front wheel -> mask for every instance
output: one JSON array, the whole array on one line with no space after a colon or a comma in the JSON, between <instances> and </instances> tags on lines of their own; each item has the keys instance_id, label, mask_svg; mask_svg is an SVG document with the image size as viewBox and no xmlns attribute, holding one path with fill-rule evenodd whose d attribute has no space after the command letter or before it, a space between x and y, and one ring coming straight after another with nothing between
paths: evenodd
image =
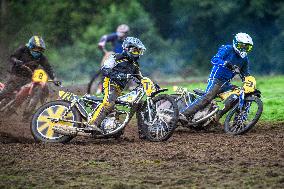
<instances>
[{"instance_id":1,"label":"front wheel","mask_svg":"<svg viewBox=\"0 0 284 189\"><path fill-rule=\"evenodd\" d=\"M34 138L37 142L60 143L65 143L70 141L73 137L74 136L66 135L62 135L57 133L53 131L53 127L56 126L61 126L61 125L73 127L78 127L78 124L76 123L65 122L61 121L57 122L52 121L52 119L57 119L62 117L62 116L66 111L70 105L70 102L68 102L59 100L57 101L52 101L45 104L38 109L35 113L32 118L31 127L31 131ZM78 111L74 106L67 114L64 118L65 119L75 121L80 121L80 115Z\"/></svg>"},{"instance_id":2,"label":"front wheel","mask_svg":"<svg viewBox=\"0 0 284 189\"><path fill-rule=\"evenodd\" d=\"M234 135L238 135L246 133L253 128L253 127L258 121L262 113L263 109L263 102L258 97L254 96L251 96L246 98L243 106L241 110L240 111L239 104L239 103L235 105L233 109L229 112L225 120L224 127L226 133Z\"/></svg>"},{"instance_id":3,"label":"front wheel","mask_svg":"<svg viewBox=\"0 0 284 189\"><path fill-rule=\"evenodd\" d=\"M176 127L178 119L178 114L179 114L177 105L174 99L168 95L160 95L152 98L152 102L149 106L145 102L143 106L137 113L137 118L139 131L150 141L156 142L168 140L172 135Z\"/></svg>"}]
</instances>

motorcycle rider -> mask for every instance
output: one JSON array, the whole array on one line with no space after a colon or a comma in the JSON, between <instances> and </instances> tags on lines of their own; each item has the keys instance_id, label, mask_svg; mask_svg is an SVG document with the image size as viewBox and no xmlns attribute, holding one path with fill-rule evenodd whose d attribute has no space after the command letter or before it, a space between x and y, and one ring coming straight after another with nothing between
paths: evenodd
<instances>
[{"instance_id":1,"label":"motorcycle rider","mask_svg":"<svg viewBox=\"0 0 284 189\"><path fill-rule=\"evenodd\" d=\"M5 98L11 97L14 91L18 91L21 87L31 82L32 74L33 71L40 66L45 70L51 79L54 79L54 73L52 68L47 59L43 54L46 49L45 41L41 37L36 35L31 37L26 45L22 45L17 48L15 52L11 55L9 60L11 64L11 67L9 79L6 82L5 87L0 93L0 101Z\"/></svg>"},{"instance_id":2,"label":"motorcycle rider","mask_svg":"<svg viewBox=\"0 0 284 189\"><path fill-rule=\"evenodd\" d=\"M238 72L243 82L245 77L250 75L249 72L249 64L248 53L252 50L253 44L252 38L248 34L244 33L237 33L234 37L232 45L223 45L219 48L218 52L211 60L213 67L209 76L208 83L206 90L204 95L197 99L187 107L180 112L186 116L190 116L193 115L205 107L219 94L232 89L234 86L229 82ZM230 109L236 100L236 95L231 95L225 102L224 108L217 113L216 118L216 122Z\"/></svg>"},{"instance_id":3,"label":"motorcycle rider","mask_svg":"<svg viewBox=\"0 0 284 189\"><path fill-rule=\"evenodd\" d=\"M104 96L103 101L99 106L94 113L92 118L89 122L90 126L86 128L86 131L91 130L96 130L100 125L104 118L111 112L115 105L115 101L120 94L123 90L128 82L129 78L128 79L127 74L138 74L136 79L141 79L142 77L140 70L138 61L140 57L146 49L142 42L137 38L131 37L127 37L123 42L122 47L124 52L120 53L113 54L106 60L105 60L104 64L101 69L104 78L103 79Z\"/></svg>"},{"instance_id":4,"label":"motorcycle rider","mask_svg":"<svg viewBox=\"0 0 284 189\"><path fill-rule=\"evenodd\" d=\"M111 42L113 47L113 52L117 53L121 53L123 52L122 45L123 42L125 38L126 38L129 31L129 26L125 24L122 24L117 27L116 32L106 35L102 36L98 44L99 49L102 49L100 50L105 51L105 46L107 42Z\"/></svg>"}]
</instances>

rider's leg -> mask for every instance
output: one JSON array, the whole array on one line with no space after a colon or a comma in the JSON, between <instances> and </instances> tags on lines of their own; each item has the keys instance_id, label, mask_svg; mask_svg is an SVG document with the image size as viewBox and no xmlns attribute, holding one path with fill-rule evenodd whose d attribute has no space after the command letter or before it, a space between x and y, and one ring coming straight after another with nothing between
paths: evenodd
<instances>
[{"instance_id":1,"label":"rider's leg","mask_svg":"<svg viewBox=\"0 0 284 189\"><path fill-rule=\"evenodd\" d=\"M114 107L115 103L115 101L120 94L121 92L121 90L119 86L111 82L109 78L106 77L104 80L103 84L104 92L104 97L103 101L96 110L93 115L92 119L89 121L90 125L94 125L94 127L99 127L104 118L111 112Z\"/></svg>"},{"instance_id":2,"label":"rider's leg","mask_svg":"<svg viewBox=\"0 0 284 189\"><path fill-rule=\"evenodd\" d=\"M182 111L181 113L187 116L190 116L194 114L200 110L204 108L215 98L218 93L219 95L221 88L222 90L222 86L224 83L216 79L212 80L210 80L208 81L208 85L206 89L206 94L205 94L197 99Z\"/></svg>"},{"instance_id":3,"label":"rider's leg","mask_svg":"<svg viewBox=\"0 0 284 189\"><path fill-rule=\"evenodd\" d=\"M225 101L224 104L224 108L220 110L217 112L215 121L219 121L220 118L225 114L232 108L235 106L238 101L238 96L235 94L230 95Z\"/></svg>"},{"instance_id":4,"label":"rider's leg","mask_svg":"<svg viewBox=\"0 0 284 189\"><path fill-rule=\"evenodd\" d=\"M221 117L225 114L236 104L238 100L238 96L235 94L233 94L229 96L224 102L224 108L218 111L216 115L215 121L218 122ZM222 93L233 89L237 87L238 86L233 85L229 83L225 83L223 87L222 86L222 91L221 91Z\"/></svg>"}]
</instances>

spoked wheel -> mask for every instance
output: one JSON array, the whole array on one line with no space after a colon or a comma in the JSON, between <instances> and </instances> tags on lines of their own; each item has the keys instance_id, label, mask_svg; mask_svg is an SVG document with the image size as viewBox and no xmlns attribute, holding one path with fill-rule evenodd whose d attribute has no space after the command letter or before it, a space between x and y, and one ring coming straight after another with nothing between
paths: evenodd
<instances>
[{"instance_id":1,"label":"spoked wheel","mask_svg":"<svg viewBox=\"0 0 284 189\"><path fill-rule=\"evenodd\" d=\"M176 127L177 122L178 118L178 108L173 98L167 95L160 95L156 97L152 98L153 104L150 105L150 112L147 106L144 106L142 110L138 112L137 116L139 129L141 130L148 140L156 142L161 141L165 141L169 139L172 135Z\"/></svg>"},{"instance_id":2,"label":"spoked wheel","mask_svg":"<svg viewBox=\"0 0 284 189\"><path fill-rule=\"evenodd\" d=\"M234 135L243 134L247 132L252 129L259 119L262 113L263 109L263 104L261 100L257 97L253 96L246 98L242 109L240 110L238 104L229 112L226 118L224 128L226 133L232 134Z\"/></svg>"},{"instance_id":3,"label":"spoked wheel","mask_svg":"<svg viewBox=\"0 0 284 189\"><path fill-rule=\"evenodd\" d=\"M32 118L31 127L31 131L33 136L35 140L39 142L60 143L65 143L70 141L73 137L74 136L66 135L62 135L55 132L54 133L53 127L56 126L64 126L77 127L78 125L79 124L63 121L55 122L51 119L57 119L62 117L62 116L66 111L70 105L70 103L65 101L50 101L52 102L47 103L39 108L33 116ZM68 113L65 117L63 118L67 120L78 121L80 120L80 116L76 108L74 107Z\"/></svg>"},{"instance_id":4,"label":"spoked wheel","mask_svg":"<svg viewBox=\"0 0 284 189\"><path fill-rule=\"evenodd\" d=\"M101 94L102 92L102 74L99 70L98 72L96 72L93 76L91 80L88 84L87 91L88 94Z\"/></svg>"}]
</instances>

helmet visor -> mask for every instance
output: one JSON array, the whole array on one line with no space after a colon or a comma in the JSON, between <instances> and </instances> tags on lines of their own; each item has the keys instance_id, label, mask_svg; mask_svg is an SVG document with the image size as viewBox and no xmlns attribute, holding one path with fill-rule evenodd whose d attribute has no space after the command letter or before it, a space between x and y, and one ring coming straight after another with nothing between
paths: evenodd
<instances>
[{"instance_id":1,"label":"helmet visor","mask_svg":"<svg viewBox=\"0 0 284 189\"><path fill-rule=\"evenodd\" d=\"M44 48L36 47L32 49L32 51L37 52L43 53L45 49Z\"/></svg>"},{"instance_id":2,"label":"helmet visor","mask_svg":"<svg viewBox=\"0 0 284 189\"><path fill-rule=\"evenodd\" d=\"M130 47L129 50L130 53L134 55L143 55L144 49L135 47Z\"/></svg>"},{"instance_id":3,"label":"helmet visor","mask_svg":"<svg viewBox=\"0 0 284 189\"><path fill-rule=\"evenodd\" d=\"M239 42L238 44L237 42L237 49L241 51L242 52L250 52L251 51L253 46L250 44L243 43Z\"/></svg>"}]
</instances>

